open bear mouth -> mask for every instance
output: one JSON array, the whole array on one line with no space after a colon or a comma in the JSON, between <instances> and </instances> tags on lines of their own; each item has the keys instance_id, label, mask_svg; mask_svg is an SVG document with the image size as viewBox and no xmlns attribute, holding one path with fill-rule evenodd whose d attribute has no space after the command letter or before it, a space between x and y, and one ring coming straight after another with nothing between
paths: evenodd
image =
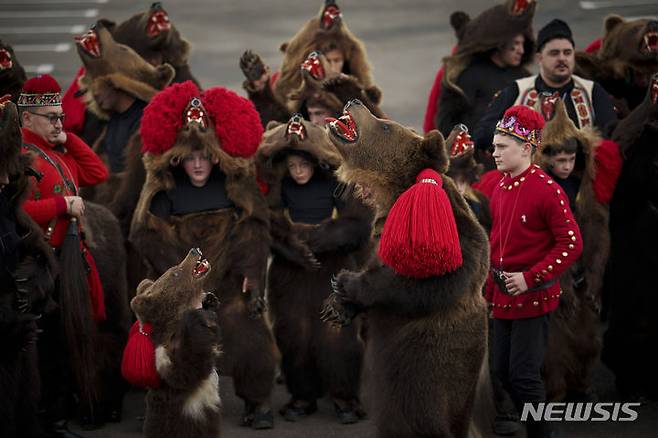
<instances>
[{"instance_id":1,"label":"open bear mouth","mask_svg":"<svg viewBox=\"0 0 658 438\"><path fill-rule=\"evenodd\" d=\"M356 124L349 111L345 110L343 114L340 118L327 118L326 121L331 132L343 140L349 142L355 142L358 138L358 133Z\"/></svg>"},{"instance_id":2,"label":"open bear mouth","mask_svg":"<svg viewBox=\"0 0 658 438\"><path fill-rule=\"evenodd\" d=\"M171 25L170 20L168 15L159 2L157 2L152 5L151 10L147 24L146 31L148 36L152 38L159 36L163 32L171 30Z\"/></svg>"},{"instance_id":3,"label":"open bear mouth","mask_svg":"<svg viewBox=\"0 0 658 438\"><path fill-rule=\"evenodd\" d=\"M516 16L518 16L524 13L529 7L533 2L535 0L514 0L512 4L511 11L510 10L511 15Z\"/></svg>"},{"instance_id":4,"label":"open bear mouth","mask_svg":"<svg viewBox=\"0 0 658 438\"><path fill-rule=\"evenodd\" d=\"M321 27L326 30L332 28L336 21L341 20L342 14L340 8L332 1L328 1L327 4L323 10L321 18Z\"/></svg>"},{"instance_id":5,"label":"open bear mouth","mask_svg":"<svg viewBox=\"0 0 658 438\"><path fill-rule=\"evenodd\" d=\"M94 26L92 26L86 33L81 36L75 37L76 43L83 49L85 53L94 58L97 58L101 56L101 51L99 38Z\"/></svg>"},{"instance_id":6,"label":"open bear mouth","mask_svg":"<svg viewBox=\"0 0 658 438\"><path fill-rule=\"evenodd\" d=\"M208 119L207 112L203 106L201 100L197 97L193 97L190 101L186 110L185 115L185 125L188 129L194 126L198 127L201 131L205 131L208 126Z\"/></svg>"},{"instance_id":7,"label":"open bear mouth","mask_svg":"<svg viewBox=\"0 0 658 438\"><path fill-rule=\"evenodd\" d=\"M301 70L308 72L313 79L317 81L322 81L325 77L325 71L321 61L320 54L318 51L313 51L308 55L306 59L301 65Z\"/></svg>"},{"instance_id":8,"label":"open bear mouth","mask_svg":"<svg viewBox=\"0 0 658 438\"><path fill-rule=\"evenodd\" d=\"M658 102L658 73L656 73L652 76L650 86L650 97L653 104L657 104Z\"/></svg>"},{"instance_id":9,"label":"open bear mouth","mask_svg":"<svg viewBox=\"0 0 658 438\"><path fill-rule=\"evenodd\" d=\"M645 50L649 53L658 53L658 32L649 32L644 35L643 41Z\"/></svg>"},{"instance_id":10,"label":"open bear mouth","mask_svg":"<svg viewBox=\"0 0 658 438\"><path fill-rule=\"evenodd\" d=\"M0 70L5 70L10 69L13 67L13 63L10 52L6 49L2 48L1 50L0 48Z\"/></svg>"},{"instance_id":11,"label":"open bear mouth","mask_svg":"<svg viewBox=\"0 0 658 438\"><path fill-rule=\"evenodd\" d=\"M210 270L210 264L208 260L201 255L197 261L193 270L193 274L192 274L195 279L199 279L205 276Z\"/></svg>"},{"instance_id":12,"label":"open bear mouth","mask_svg":"<svg viewBox=\"0 0 658 438\"><path fill-rule=\"evenodd\" d=\"M306 130L302 122L303 119L300 113L295 113L291 118L287 126L286 135L288 137L295 135L302 141L306 138Z\"/></svg>"}]
</instances>

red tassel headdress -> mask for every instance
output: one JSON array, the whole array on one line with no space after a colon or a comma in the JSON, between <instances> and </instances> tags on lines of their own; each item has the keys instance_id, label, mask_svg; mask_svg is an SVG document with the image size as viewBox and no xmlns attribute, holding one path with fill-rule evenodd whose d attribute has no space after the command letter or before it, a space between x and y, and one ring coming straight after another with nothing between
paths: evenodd
<instances>
[{"instance_id":1,"label":"red tassel headdress","mask_svg":"<svg viewBox=\"0 0 658 438\"><path fill-rule=\"evenodd\" d=\"M432 169L423 169L416 178L416 183L401 195L394 204L389 213L381 236L378 254L382 261L401 275L417 278L424 278L443 275L459 268L463 261L455 219L449 199L442 186L443 182L440 174Z\"/></svg>"},{"instance_id":2,"label":"red tassel headdress","mask_svg":"<svg viewBox=\"0 0 658 438\"><path fill-rule=\"evenodd\" d=\"M160 387L161 381L156 369L155 347L151 339L152 327L148 322L143 324L136 320L130 330L127 344L124 350L121 366L122 376L131 384L139 387L152 389Z\"/></svg>"}]
</instances>

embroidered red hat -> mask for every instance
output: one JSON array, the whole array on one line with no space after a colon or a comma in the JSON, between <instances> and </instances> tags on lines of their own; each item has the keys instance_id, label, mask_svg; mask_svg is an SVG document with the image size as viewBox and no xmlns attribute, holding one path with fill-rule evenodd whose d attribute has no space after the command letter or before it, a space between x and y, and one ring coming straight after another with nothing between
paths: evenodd
<instances>
[{"instance_id":1,"label":"embroidered red hat","mask_svg":"<svg viewBox=\"0 0 658 438\"><path fill-rule=\"evenodd\" d=\"M497 123L495 131L501 133L514 137L523 142L527 142L540 149L541 145L541 132L545 123L544 118L538 112L531 108L523 105L516 105L507 109L502 119Z\"/></svg>"},{"instance_id":2,"label":"embroidered red hat","mask_svg":"<svg viewBox=\"0 0 658 438\"><path fill-rule=\"evenodd\" d=\"M47 74L43 74L28 80L24 83L22 90L17 103L19 107L32 107L55 106L61 105L61 88L57 81L52 76Z\"/></svg>"},{"instance_id":3,"label":"embroidered red hat","mask_svg":"<svg viewBox=\"0 0 658 438\"><path fill-rule=\"evenodd\" d=\"M248 158L252 156L257 150L263 130L259 115L252 103L248 100L227 89L220 87L214 87L201 92L191 80L181 83L172 85L155 95L145 109L141 120L140 133L143 145L142 152L161 154L172 148L181 129L191 123L205 129L212 126L222 150L232 156Z\"/></svg>"}]
</instances>

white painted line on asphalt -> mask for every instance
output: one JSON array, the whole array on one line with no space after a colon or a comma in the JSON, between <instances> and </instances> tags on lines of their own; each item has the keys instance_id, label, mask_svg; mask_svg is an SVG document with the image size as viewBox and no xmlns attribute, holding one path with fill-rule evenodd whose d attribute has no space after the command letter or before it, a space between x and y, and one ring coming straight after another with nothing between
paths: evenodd
<instances>
[{"instance_id":1,"label":"white painted line on asphalt","mask_svg":"<svg viewBox=\"0 0 658 438\"><path fill-rule=\"evenodd\" d=\"M67 52L72 48L72 43L59 43L57 44L18 44L12 46L15 52L21 53L22 52L56 52L60 53Z\"/></svg>"},{"instance_id":2,"label":"white painted line on asphalt","mask_svg":"<svg viewBox=\"0 0 658 438\"><path fill-rule=\"evenodd\" d=\"M0 6L13 5L38 5L49 6L63 4L73 4L77 5L92 4L107 4L109 0L47 0L9 0L7 1L3 1Z\"/></svg>"},{"instance_id":3,"label":"white painted line on asphalt","mask_svg":"<svg viewBox=\"0 0 658 438\"><path fill-rule=\"evenodd\" d=\"M601 0L599 1L580 1L579 4L581 9L588 10L594 10L608 8L618 8L640 6L656 5L655 0L651 1L652 0Z\"/></svg>"},{"instance_id":4,"label":"white painted line on asphalt","mask_svg":"<svg viewBox=\"0 0 658 438\"><path fill-rule=\"evenodd\" d=\"M0 12L0 18L5 19L20 19L24 18L28 19L35 18L92 18L97 17L99 13L99 9L86 9L84 10L51 10L29 11L4 11Z\"/></svg>"},{"instance_id":5,"label":"white painted line on asphalt","mask_svg":"<svg viewBox=\"0 0 658 438\"><path fill-rule=\"evenodd\" d=\"M4 34L8 35L10 34L14 35L21 34L81 34L89 27L84 25L73 25L71 26L32 26L10 27L0 27L0 35Z\"/></svg>"},{"instance_id":6,"label":"white painted line on asphalt","mask_svg":"<svg viewBox=\"0 0 658 438\"><path fill-rule=\"evenodd\" d=\"M23 66L26 73L44 74L48 74L52 72L54 69L54 65L52 64L42 64L38 65L29 65Z\"/></svg>"}]
</instances>

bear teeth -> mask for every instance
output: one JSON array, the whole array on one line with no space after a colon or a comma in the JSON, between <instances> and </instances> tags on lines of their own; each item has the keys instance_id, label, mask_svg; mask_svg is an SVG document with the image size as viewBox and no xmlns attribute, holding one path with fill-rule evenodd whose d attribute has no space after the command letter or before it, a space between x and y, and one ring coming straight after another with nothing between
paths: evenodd
<instances>
[{"instance_id":1,"label":"bear teeth","mask_svg":"<svg viewBox=\"0 0 658 438\"><path fill-rule=\"evenodd\" d=\"M644 36L644 40L647 51L652 52L658 52L658 33L651 32L653 33L648 33Z\"/></svg>"},{"instance_id":2,"label":"bear teeth","mask_svg":"<svg viewBox=\"0 0 658 438\"><path fill-rule=\"evenodd\" d=\"M89 29L86 33L81 36L75 38L77 43L91 56L96 58L101 56L100 45L97 34L94 29Z\"/></svg>"},{"instance_id":3,"label":"bear teeth","mask_svg":"<svg viewBox=\"0 0 658 438\"><path fill-rule=\"evenodd\" d=\"M196 278L200 278L207 273L210 267L208 260L204 258L197 261L196 265L193 271L193 276Z\"/></svg>"},{"instance_id":4,"label":"bear teeth","mask_svg":"<svg viewBox=\"0 0 658 438\"><path fill-rule=\"evenodd\" d=\"M333 118L327 118L326 120L331 130L337 135L341 138L347 141L352 142L357 141L358 135L356 125L349 112L345 112L341 117L337 119Z\"/></svg>"}]
</instances>

